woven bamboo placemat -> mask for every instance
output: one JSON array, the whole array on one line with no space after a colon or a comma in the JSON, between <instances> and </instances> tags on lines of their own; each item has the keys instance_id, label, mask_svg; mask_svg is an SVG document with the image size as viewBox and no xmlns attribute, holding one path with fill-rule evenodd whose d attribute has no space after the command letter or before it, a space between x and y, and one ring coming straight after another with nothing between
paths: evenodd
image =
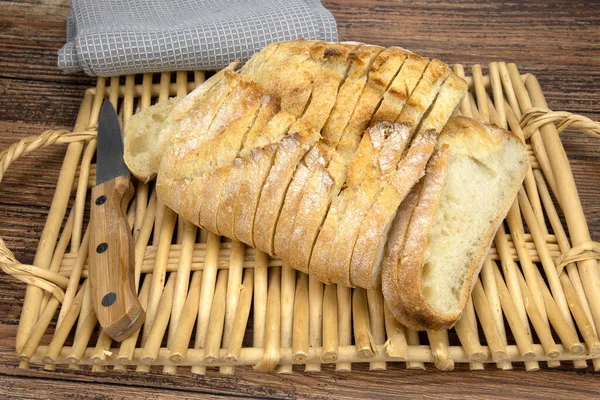
<instances>
[{"instance_id":1,"label":"woven bamboo placemat","mask_svg":"<svg viewBox=\"0 0 600 400\"><path fill-rule=\"evenodd\" d=\"M51 370L60 364L76 368L91 365L92 371L103 371L109 366L120 371L160 369L169 374L191 368L191 373L204 374L209 367L231 375L237 366L251 366L262 371L319 371L324 364L334 364L337 371L350 371L353 363L368 362L371 369L385 369L388 362L404 362L407 368L422 369L430 362L441 370L451 370L455 363L468 363L473 370L483 369L486 362L505 370L523 362L527 370L537 370L541 361L552 367L567 363L582 369L591 361L595 370L600 370L600 271L598 267L600 244L592 242L559 133L570 126L592 136L600 137L600 124L578 115L549 111L535 76L520 74L515 64L491 63L485 76L480 65L472 66L468 93L458 113L496 124L526 138L531 166L519 195L496 236L462 318L451 331L417 332L404 328L389 313L380 292L324 284L259 251L194 227L157 201L152 184L136 183L136 194L127 214L136 240L136 279L140 300L147 311L147 321L138 333L118 344L98 328L87 288L87 255L89 230L86 226L89 191L95 181L96 127L101 103L106 97L116 106L125 125L134 113L170 96L186 94L205 80L205 72L182 72L102 78L85 93L73 132L51 131L21 140L0 155L0 180L13 160L46 145L69 143L33 265L20 264L0 238L0 268L28 284L15 346L24 369L35 363ZM465 77L463 65L454 65L454 71Z\"/></svg>"}]
</instances>

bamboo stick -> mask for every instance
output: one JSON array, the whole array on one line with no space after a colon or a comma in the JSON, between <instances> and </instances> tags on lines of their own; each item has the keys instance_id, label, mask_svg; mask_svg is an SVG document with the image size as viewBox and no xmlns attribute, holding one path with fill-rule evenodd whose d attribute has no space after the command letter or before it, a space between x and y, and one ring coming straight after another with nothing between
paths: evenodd
<instances>
[{"instance_id":1,"label":"bamboo stick","mask_svg":"<svg viewBox=\"0 0 600 400\"><path fill-rule=\"evenodd\" d=\"M361 288L355 288L353 291L352 301L353 315L353 326L356 350L358 357L364 359L370 359L375 356L371 334L369 326L369 319L367 302L366 291Z\"/></svg>"},{"instance_id":2,"label":"bamboo stick","mask_svg":"<svg viewBox=\"0 0 600 400\"><path fill-rule=\"evenodd\" d=\"M336 285L337 298L338 304L338 346L347 346L352 344L352 311L351 306L352 302L351 289L342 285ZM351 363L341 362L336 362L336 372L347 372L351 371Z\"/></svg>"},{"instance_id":3,"label":"bamboo stick","mask_svg":"<svg viewBox=\"0 0 600 400\"><path fill-rule=\"evenodd\" d=\"M231 338L233 328L237 311L240 294L242 287L243 261L245 245L242 242L232 241L232 251L229 265L229 272L227 286L225 316L223 332L223 348L228 348ZM226 366L220 368L220 373L225 374L234 374L233 367Z\"/></svg>"},{"instance_id":4,"label":"bamboo stick","mask_svg":"<svg viewBox=\"0 0 600 400\"><path fill-rule=\"evenodd\" d=\"M369 320L370 330L374 345L385 344L385 327L383 303L383 299L381 291L366 290L367 298L367 303L369 311ZM369 368L371 370L386 370L386 363L375 362L371 362Z\"/></svg>"},{"instance_id":5,"label":"bamboo stick","mask_svg":"<svg viewBox=\"0 0 600 400\"><path fill-rule=\"evenodd\" d=\"M60 350L63 346L80 312L84 296L88 286L88 281L86 280L83 284L77 295L74 299L67 313L65 313L62 323L59 324L47 349L46 353L42 359L43 362L47 364L53 364L60 353Z\"/></svg>"},{"instance_id":6,"label":"bamboo stick","mask_svg":"<svg viewBox=\"0 0 600 400\"><path fill-rule=\"evenodd\" d=\"M516 273L516 266L513 261L508 255L508 244L503 225L501 224L495 237L495 243L502 260L501 266L504 273L504 277L509 292L512 297L512 301L519 316L526 333L530 336L530 328L526 312L520 287ZM524 363L528 371L539 370L539 365L534 361ZM495 265L494 272L499 271ZM497 282L499 277L496 276Z\"/></svg>"},{"instance_id":7,"label":"bamboo stick","mask_svg":"<svg viewBox=\"0 0 600 400\"><path fill-rule=\"evenodd\" d=\"M447 330L439 330L437 331L427 331L428 336L433 357L435 366L440 370L445 371L451 371L454 367L454 363L452 359L449 355L448 348L448 337Z\"/></svg>"},{"instance_id":8,"label":"bamboo stick","mask_svg":"<svg viewBox=\"0 0 600 400\"><path fill-rule=\"evenodd\" d=\"M482 268L480 276L483 285L485 289L486 297L498 329L498 333L504 346L508 344L504 323L504 318L498 292L494 270L494 261L487 257ZM500 361L497 365L497 367L504 370L509 370L513 368L509 361Z\"/></svg>"},{"instance_id":9,"label":"bamboo stick","mask_svg":"<svg viewBox=\"0 0 600 400\"><path fill-rule=\"evenodd\" d=\"M84 236L82 243L82 247L78 253L75 261L74 268L69 278L69 282L65 294L59 314L57 325L60 325L65 314L69 309L78 289L81 276L81 272L83 269L83 265L88 255L89 235L89 226Z\"/></svg>"},{"instance_id":10,"label":"bamboo stick","mask_svg":"<svg viewBox=\"0 0 600 400\"><path fill-rule=\"evenodd\" d=\"M531 135L530 139L534 152L542 170L555 194L557 195L557 200L561 201L558 190L557 184L557 180L555 177L555 172L552 167L541 136L541 130L537 130ZM515 91L516 96L518 100L522 114L533 106L529 95L523 81L519 77L519 72L515 64L508 64L507 66L510 79Z\"/></svg>"},{"instance_id":11,"label":"bamboo stick","mask_svg":"<svg viewBox=\"0 0 600 400\"><path fill-rule=\"evenodd\" d=\"M203 272L199 300L198 315L196 329L196 335L194 344L194 348L204 348L214 294L217 275L217 269L216 262L218 255L221 238L214 234L210 233L208 237L207 250L207 256L205 262L205 268ZM205 375L205 367L193 367L191 371L194 374Z\"/></svg>"},{"instance_id":12,"label":"bamboo stick","mask_svg":"<svg viewBox=\"0 0 600 400\"><path fill-rule=\"evenodd\" d=\"M194 245L197 230L196 226L186 220L181 246L181 254L177 271L177 276L174 289L169 327L167 347L172 348L174 340L177 334L177 329L186 298L190 277L190 271ZM165 366L163 372L171 374L175 374L177 369Z\"/></svg>"},{"instance_id":13,"label":"bamboo stick","mask_svg":"<svg viewBox=\"0 0 600 400\"><path fill-rule=\"evenodd\" d=\"M545 242L542 237L542 231L534 214L534 212L528 199L522 188L518 195L518 199L521 206L522 213L528 226L538 250L544 271L552 292L552 296L556 302L562 314L564 320L572 330L576 330L572 319L567 301L552 258Z\"/></svg>"},{"instance_id":14,"label":"bamboo stick","mask_svg":"<svg viewBox=\"0 0 600 400\"><path fill-rule=\"evenodd\" d=\"M154 323L155 316L162 293L166 278L166 265L176 219L176 214L171 210L167 208L160 234L160 240L156 257L154 270L153 270L146 314L146 320L143 329L143 337L147 337Z\"/></svg>"},{"instance_id":15,"label":"bamboo stick","mask_svg":"<svg viewBox=\"0 0 600 400\"><path fill-rule=\"evenodd\" d=\"M556 235L561 252L567 252L571 247L568 239L553 203L541 172L536 170L534 173L539 191L541 197L552 228ZM569 263L565 268L568 273L568 278L579 299L579 302L583 307L589 321L593 321L591 312L587 300L581 280L579 272L575 263ZM596 334L595 324L591 324L595 334Z\"/></svg>"},{"instance_id":16,"label":"bamboo stick","mask_svg":"<svg viewBox=\"0 0 600 400\"><path fill-rule=\"evenodd\" d=\"M413 330L407 327L405 331L408 345L408 353L406 365L407 369L425 370L426 369L425 365L423 361L417 361L410 358L410 353L413 348L419 347L420 343L418 332Z\"/></svg>"},{"instance_id":17,"label":"bamboo stick","mask_svg":"<svg viewBox=\"0 0 600 400\"><path fill-rule=\"evenodd\" d=\"M506 349L501 337L490 308L488 298L478 278L473 288L472 297L473 303L485 335L492 358L496 363L505 361L507 357Z\"/></svg>"},{"instance_id":18,"label":"bamboo stick","mask_svg":"<svg viewBox=\"0 0 600 400\"><path fill-rule=\"evenodd\" d=\"M176 273L171 273L162 293L156 312L156 317L153 323L143 348L142 357L142 362L145 364L151 364L155 362L169 321L170 313L172 306L173 295L176 278Z\"/></svg>"},{"instance_id":19,"label":"bamboo stick","mask_svg":"<svg viewBox=\"0 0 600 400\"><path fill-rule=\"evenodd\" d=\"M337 352L338 342L338 327L337 310L338 306L337 295L337 288L333 285L325 285L325 288L323 300L323 349L322 360L332 362L337 360L338 356Z\"/></svg>"},{"instance_id":20,"label":"bamboo stick","mask_svg":"<svg viewBox=\"0 0 600 400\"><path fill-rule=\"evenodd\" d=\"M225 315L228 274L228 270L221 270L218 273L208 326L205 343L205 353L204 362L209 365L218 362L219 352L223 330Z\"/></svg>"},{"instance_id":21,"label":"bamboo stick","mask_svg":"<svg viewBox=\"0 0 600 400\"><path fill-rule=\"evenodd\" d=\"M72 347L72 352L65 357L71 365L77 364L84 354L94 329L97 324L97 319L91 301L91 291L86 289L83 299L81 309L80 311Z\"/></svg>"},{"instance_id":22,"label":"bamboo stick","mask_svg":"<svg viewBox=\"0 0 600 400\"><path fill-rule=\"evenodd\" d=\"M292 347L293 329L293 320L294 306L296 275L296 271L287 263L283 262L281 270L282 271L281 292L281 347ZM280 373L293 373L292 365L279 365L277 372ZM337 341L337 309L335 314L336 322L335 328L336 330L335 336Z\"/></svg>"},{"instance_id":23,"label":"bamboo stick","mask_svg":"<svg viewBox=\"0 0 600 400\"><path fill-rule=\"evenodd\" d=\"M521 273L517 269L517 272L522 293L524 298L526 310L538 337L542 345L546 352L547 357L552 358L558 357L559 353L558 348L555 343L547 321L545 321L534 304L531 293Z\"/></svg>"},{"instance_id":24,"label":"bamboo stick","mask_svg":"<svg viewBox=\"0 0 600 400\"><path fill-rule=\"evenodd\" d=\"M299 272L296 287L294 305L293 328L292 344L293 360L294 364L305 364L308 358L309 350L309 308L308 304L309 300L308 293L308 275Z\"/></svg>"},{"instance_id":25,"label":"bamboo stick","mask_svg":"<svg viewBox=\"0 0 600 400\"><path fill-rule=\"evenodd\" d=\"M48 302L46 306L40 314L39 318L31 331L29 338L22 347L19 355L20 361L29 362L32 355L35 353L40 341L53 317L59 305L59 301L53 296ZM23 364L19 366L23 369Z\"/></svg>"},{"instance_id":26,"label":"bamboo stick","mask_svg":"<svg viewBox=\"0 0 600 400\"><path fill-rule=\"evenodd\" d=\"M59 272L62 260L65 254L66 249L70 241L70 239L74 221L74 216L72 208L68 217L57 244L53 254L51 262L49 267L49 271L54 273ZM48 292L44 292L42 299L40 308L43 309L46 305L52 294Z\"/></svg>"},{"instance_id":27,"label":"bamboo stick","mask_svg":"<svg viewBox=\"0 0 600 400\"><path fill-rule=\"evenodd\" d=\"M249 316L253 293L254 279L254 271L247 269L244 272L243 282L237 309L231 335L230 341L225 359L228 362L237 363L242 350L242 343Z\"/></svg>"},{"instance_id":28,"label":"bamboo stick","mask_svg":"<svg viewBox=\"0 0 600 400\"><path fill-rule=\"evenodd\" d=\"M173 339L171 349L171 353L169 357L170 361L176 364L181 364L185 359L190 343L192 333L198 312L200 294L202 277L202 271L197 271L193 273L182 312L179 318L176 331L176 335Z\"/></svg>"},{"instance_id":29,"label":"bamboo stick","mask_svg":"<svg viewBox=\"0 0 600 400\"><path fill-rule=\"evenodd\" d=\"M533 344L527 331L519 316L518 312L506 285L500 276L500 271L496 269L495 273L501 302L506 317L518 346L521 351L521 356L526 360L531 360L535 357L535 353L533 349Z\"/></svg>"},{"instance_id":30,"label":"bamboo stick","mask_svg":"<svg viewBox=\"0 0 600 400\"><path fill-rule=\"evenodd\" d=\"M469 356L470 360L479 362L482 361L485 356L478 337L476 329L473 329L473 324L474 320L468 310L473 310L472 298L469 298L468 304L462 317L457 322L454 327L455 330L465 351Z\"/></svg>"},{"instance_id":31,"label":"bamboo stick","mask_svg":"<svg viewBox=\"0 0 600 400\"><path fill-rule=\"evenodd\" d=\"M323 283L314 277L309 275L308 289L309 293L309 343L310 347L318 347L322 345L323 308ZM319 372L321 369L321 364L305 364L305 372Z\"/></svg>"},{"instance_id":32,"label":"bamboo stick","mask_svg":"<svg viewBox=\"0 0 600 400\"><path fill-rule=\"evenodd\" d=\"M264 372L273 371L279 365L281 346L280 337L281 325L280 327L281 317L281 293L280 289L281 277L281 270L278 268L272 268L269 272L268 294L267 307L267 313L265 339L265 346L264 355L261 361L254 366L255 370Z\"/></svg>"},{"instance_id":33,"label":"bamboo stick","mask_svg":"<svg viewBox=\"0 0 600 400\"><path fill-rule=\"evenodd\" d=\"M408 351L408 344L407 344L404 326L400 324L392 314L384 300L384 312L386 332L388 338L385 344L386 354L390 357L402 360L406 360Z\"/></svg>"},{"instance_id":34,"label":"bamboo stick","mask_svg":"<svg viewBox=\"0 0 600 400\"><path fill-rule=\"evenodd\" d=\"M267 268L268 264L268 257L266 253L257 250L255 254L254 288L253 339L253 347L264 347L265 332L266 310L267 306L268 274Z\"/></svg>"},{"instance_id":35,"label":"bamboo stick","mask_svg":"<svg viewBox=\"0 0 600 400\"><path fill-rule=\"evenodd\" d=\"M90 167L92 159L95 156L97 144L97 139L91 139L86 146L80 166L76 194L72 209L74 216L74 223L72 231L70 252L75 253L80 249L81 235L82 233L85 205L86 207L87 183L90 171ZM96 99L94 101L96 104Z\"/></svg>"}]
</instances>

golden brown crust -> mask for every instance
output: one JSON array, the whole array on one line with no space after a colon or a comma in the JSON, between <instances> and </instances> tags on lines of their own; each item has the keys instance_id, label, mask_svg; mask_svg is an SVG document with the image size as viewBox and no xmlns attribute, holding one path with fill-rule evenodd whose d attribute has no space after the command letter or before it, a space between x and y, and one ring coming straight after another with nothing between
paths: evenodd
<instances>
[{"instance_id":1,"label":"golden brown crust","mask_svg":"<svg viewBox=\"0 0 600 400\"><path fill-rule=\"evenodd\" d=\"M428 232L433 221L431 217L438 205L446 170L446 148L438 148L428 164L426 177L423 182L419 197L409 222L400 254L392 270L386 269L386 276L382 281L385 286L386 301L391 311L397 319L411 329L422 330L424 326L433 326L436 319L421 294L421 272L424 253L428 239Z\"/></svg>"},{"instance_id":2,"label":"golden brown crust","mask_svg":"<svg viewBox=\"0 0 600 400\"><path fill-rule=\"evenodd\" d=\"M340 43L324 43L311 49L311 55L316 64L313 81L313 86L310 100L302 117L304 119L311 124L315 130L320 131L325 124L336 101L340 84L346 77L350 63L350 59L348 56L359 44L352 45Z\"/></svg>"},{"instance_id":3,"label":"golden brown crust","mask_svg":"<svg viewBox=\"0 0 600 400\"><path fill-rule=\"evenodd\" d=\"M422 178L413 188L398 208L397 212L390 229L385 247L382 263L382 274L381 278L382 284L382 291L388 308L395 307L400 301L398 297L400 291L398 277L398 265L401 253L405 242L409 224L421 192L423 182Z\"/></svg>"},{"instance_id":4,"label":"golden brown crust","mask_svg":"<svg viewBox=\"0 0 600 400\"><path fill-rule=\"evenodd\" d=\"M372 124L381 121L385 121L392 122L396 120L414 89L418 83L426 68L429 63L429 59L421 57L415 54L409 54L406 59L399 72L386 92L379 108L372 119Z\"/></svg>"},{"instance_id":5,"label":"golden brown crust","mask_svg":"<svg viewBox=\"0 0 600 400\"><path fill-rule=\"evenodd\" d=\"M263 185L268 175L274 160L274 157L277 150L277 144L288 131L290 127L296 120L291 114L281 112L271 119L264 130L262 136L270 139L273 143L267 143L258 148L250 150L247 155L243 160L243 178L239 188L239 192L234 212L234 233L237 240L250 245L254 245L253 234L254 220L258 203Z\"/></svg>"},{"instance_id":6,"label":"golden brown crust","mask_svg":"<svg viewBox=\"0 0 600 400\"><path fill-rule=\"evenodd\" d=\"M258 204L254 221L254 246L259 249L269 254L273 254L273 238L279 213L283 204L286 192L295 170L301 160L313 144L320 140L320 134L316 131L305 120L299 120L289 128L288 135L279 142L277 151L273 165L263 186Z\"/></svg>"},{"instance_id":7,"label":"golden brown crust","mask_svg":"<svg viewBox=\"0 0 600 400\"><path fill-rule=\"evenodd\" d=\"M307 183L317 164L324 167L329 156L326 154L330 151L324 143L319 142L312 147L296 170L296 171L286 193L284 202L277 223L274 239L274 254L282 258L287 258L290 239L293 230L297 212Z\"/></svg>"},{"instance_id":8,"label":"golden brown crust","mask_svg":"<svg viewBox=\"0 0 600 400\"><path fill-rule=\"evenodd\" d=\"M350 67L346 78L342 85L339 89L335 103L322 130L324 142L332 146L336 146L351 117L355 107L366 84L369 70L376 57L385 49L378 46L363 45L351 51L347 58L350 62Z\"/></svg>"},{"instance_id":9,"label":"golden brown crust","mask_svg":"<svg viewBox=\"0 0 600 400\"><path fill-rule=\"evenodd\" d=\"M407 53L397 48L387 48L376 57L370 68L367 82L357 104L337 146L338 150L353 155L359 143L362 134L368 125L380 102L388 86L396 76L407 55Z\"/></svg>"}]
</instances>

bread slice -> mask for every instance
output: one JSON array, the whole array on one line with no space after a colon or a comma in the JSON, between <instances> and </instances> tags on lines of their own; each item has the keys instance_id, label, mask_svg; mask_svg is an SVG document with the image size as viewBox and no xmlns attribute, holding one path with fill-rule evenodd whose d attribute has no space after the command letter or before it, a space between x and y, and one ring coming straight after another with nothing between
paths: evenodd
<instances>
[{"instance_id":1,"label":"bread slice","mask_svg":"<svg viewBox=\"0 0 600 400\"><path fill-rule=\"evenodd\" d=\"M417 133L407 153L382 189L360 225L360 231L355 244L350 267L351 281L353 285L370 289L378 288L380 284L381 262L390 225L394 218L397 209L412 187L422 176L426 163L433 151L438 136L455 109L465 95L467 89L466 82L455 74L451 74L444 82L434 103L417 128Z\"/></svg>"},{"instance_id":2,"label":"bread slice","mask_svg":"<svg viewBox=\"0 0 600 400\"><path fill-rule=\"evenodd\" d=\"M150 168L150 158L155 151L155 143L165 121L172 110L183 97L174 97L159 102L152 106L144 109L133 116L125 126L124 145L124 160L132 174L138 179L146 183L155 177L156 171Z\"/></svg>"},{"instance_id":3,"label":"bread slice","mask_svg":"<svg viewBox=\"0 0 600 400\"><path fill-rule=\"evenodd\" d=\"M429 63L429 59L413 54L409 54L396 77L384 95L382 102L372 119L372 123L383 121L392 122L396 120L414 89L420 80L426 68Z\"/></svg>"},{"instance_id":4,"label":"bread slice","mask_svg":"<svg viewBox=\"0 0 600 400\"><path fill-rule=\"evenodd\" d=\"M332 148L320 142L313 146L309 152L307 153L297 169L286 193L284 203L281 209L275 232L273 250L274 254L282 258L287 258L288 254L289 242L304 189L309 177L311 176L317 166L326 167L326 161L331 157L327 154Z\"/></svg>"},{"instance_id":5,"label":"bread slice","mask_svg":"<svg viewBox=\"0 0 600 400\"><path fill-rule=\"evenodd\" d=\"M527 155L524 143L515 135L508 131L459 116L450 120L441 134L435 156L429 163L418 203L410 220L404 245L398 259L397 271L385 271L383 282L383 291L388 294L386 300L394 316L407 327L420 330L425 329L437 330L451 327L460 317L495 232L506 215L523 181L527 168ZM386 266L395 264L386 262Z\"/></svg>"},{"instance_id":6,"label":"bread slice","mask_svg":"<svg viewBox=\"0 0 600 400\"><path fill-rule=\"evenodd\" d=\"M279 213L284 201L285 195L297 167L304 156L315 143L322 137L306 120L300 119L291 127L287 136L279 142L276 156L271 169L262 189L256 212L254 223L253 246L269 254L273 254L273 238Z\"/></svg>"},{"instance_id":7,"label":"bread slice","mask_svg":"<svg viewBox=\"0 0 600 400\"><path fill-rule=\"evenodd\" d=\"M367 82L369 72L373 62L384 49L378 46L364 45L351 51L348 57L350 63L350 67L346 78L338 90L337 98L335 103L322 130L323 141L327 144L335 148L349 121Z\"/></svg>"},{"instance_id":8,"label":"bread slice","mask_svg":"<svg viewBox=\"0 0 600 400\"><path fill-rule=\"evenodd\" d=\"M242 68L240 73L251 78L269 93L279 98L282 110L299 117L303 114L309 101L312 90L314 77L320 68L318 61L314 59L313 48L323 47L324 41L310 41L301 39L281 43L269 58L256 67ZM253 56L260 60L260 54Z\"/></svg>"},{"instance_id":9,"label":"bread slice","mask_svg":"<svg viewBox=\"0 0 600 400\"><path fill-rule=\"evenodd\" d=\"M247 88L241 88L233 91L227 102L227 107L223 108L219 114L226 116L233 114L240 116L224 126L222 133L218 134L219 142L217 146L204 146L214 157L214 166L218 168L211 178L204 194L198 201L201 203L199 220L201 226L213 232L218 233L217 224L217 215L222 193L229 176L230 166L233 161L239 154L250 130L254 127L264 95L261 90L257 90L251 86L257 85L253 83ZM259 122L264 124L257 129L265 127L264 121ZM218 125L213 121L213 126ZM216 119L221 120L218 116Z\"/></svg>"},{"instance_id":10,"label":"bread slice","mask_svg":"<svg viewBox=\"0 0 600 400\"><path fill-rule=\"evenodd\" d=\"M309 102L302 116L316 130L320 132L325 124L336 101L340 86L346 78L351 61L348 57L351 52L361 44L327 43L311 48L311 57L318 65L317 69L314 74L312 92Z\"/></svg>"},{"instance_id":11,"label":"bread slice","mask_svg":"<svg viewBox=\"0 0 600 400\"><path fill-rule=\"evenodd\" d=\"M242 180L239 188L239 192L234 212L234 239L252 246L254 245L253 234L254 220L263 185L271 169L279 143L286 134L291 126L296 120L294 116L285 112L280 112L268 123L261 138L267 143L258 143L259 148L249 149L243 149L242 153L246 154L243 160Z\"/></svg>"},{"instance_id":12,"label":"bread slice","mask_svg":"<svg viewBox=\"0 0 600 400\"><path fill-rule=\"evenodd\" d=\"M251 150L255 148L262 147L265 143L265 139L271 142L271 138L263 134L267 125L280 111L280 107L278 99L272 96L263 96L263 103L258 113L256 120L248 133L244 144L239 154L239 157L235 159L230 168L219 202L216 220L217 234L231 238L235 237L234 228L234 213L240 190L244 178L243 171L243 163L242 158L246 158ZM285 118L294 118L288 114Z\"/></svg>"}]
</instances>

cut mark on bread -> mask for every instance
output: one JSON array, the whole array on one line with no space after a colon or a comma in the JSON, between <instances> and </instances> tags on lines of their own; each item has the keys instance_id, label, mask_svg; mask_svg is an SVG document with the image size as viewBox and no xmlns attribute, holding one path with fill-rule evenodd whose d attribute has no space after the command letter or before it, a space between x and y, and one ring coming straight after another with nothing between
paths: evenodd
<instances>
[{"instance_id":1,"label":"cut mark on bread","mask_svg":"<svg viewBox=\"0 0 600 400\"><path fill-rule=\"evenodd\" d=\"M229 124L221 135L224 136L229 133L233 136L234 140L219 143L219 147L211 150L220 156L222 147L232 150L222 155L223 160L218 160L221 165L217 165L211 174L215 179L211 178L208 189L203 197L199 200L202 204L200 209L198 218L202 226L211 231L219 234L217 226L217 221L219 206L230 172L230 166L234 159L238 157L246 140L248 133L254 125L257 120L258 115L262 105L262 100L256 104L251 104L247 113ZM247 100L251 96L245 96Z\"/></svg>"},{"instance_id":2,"label":"cut mark on bread","mask_svg":"<svg viewBox=\"0 0 600 400\"><path fill-rule=\"evenodd\" d=\"M278 143L275 159L268 176L263 185L256 211L254 227L254 246L269 254L273 254L273 238L278 218L284 201L285 195L298 165L311 146L320 139L320 134L307 122L301 119L290 128L289 134Z\"/></svg>"},{"instance_id":3,"label":"cut mark on bread","mask_svg":"<svg viewBox=\"0 0 600 400\"><path fill-rule=\"evenodd\" d=\"M243 159L243 174L244 178L241 183L234 213L234 231L236 240L240 241L249 245L254 245L253 235L254 219L261 193L263 185L268 176L274 161L275 154L277 150L277 145L287 133L291 126L296 120L291 114L282 112L271 118L264 131L264 137L271 138L272 142L266 144L259 148L254 148L248 152L248 156Z\"/></svg>"},{"instance_id":4,"label":"cut mark on bread","mask_svg":"<svg viewBox=\"0 0 600 400\"><path fill-rule=\"evenodd\" d=\"M371 120L371 124L381 121L393 122L397 119L408 99L417 85L431 60L413 54L409 54L392 83L384 95L382 103Z\"/></svg>"}]
</instances>

